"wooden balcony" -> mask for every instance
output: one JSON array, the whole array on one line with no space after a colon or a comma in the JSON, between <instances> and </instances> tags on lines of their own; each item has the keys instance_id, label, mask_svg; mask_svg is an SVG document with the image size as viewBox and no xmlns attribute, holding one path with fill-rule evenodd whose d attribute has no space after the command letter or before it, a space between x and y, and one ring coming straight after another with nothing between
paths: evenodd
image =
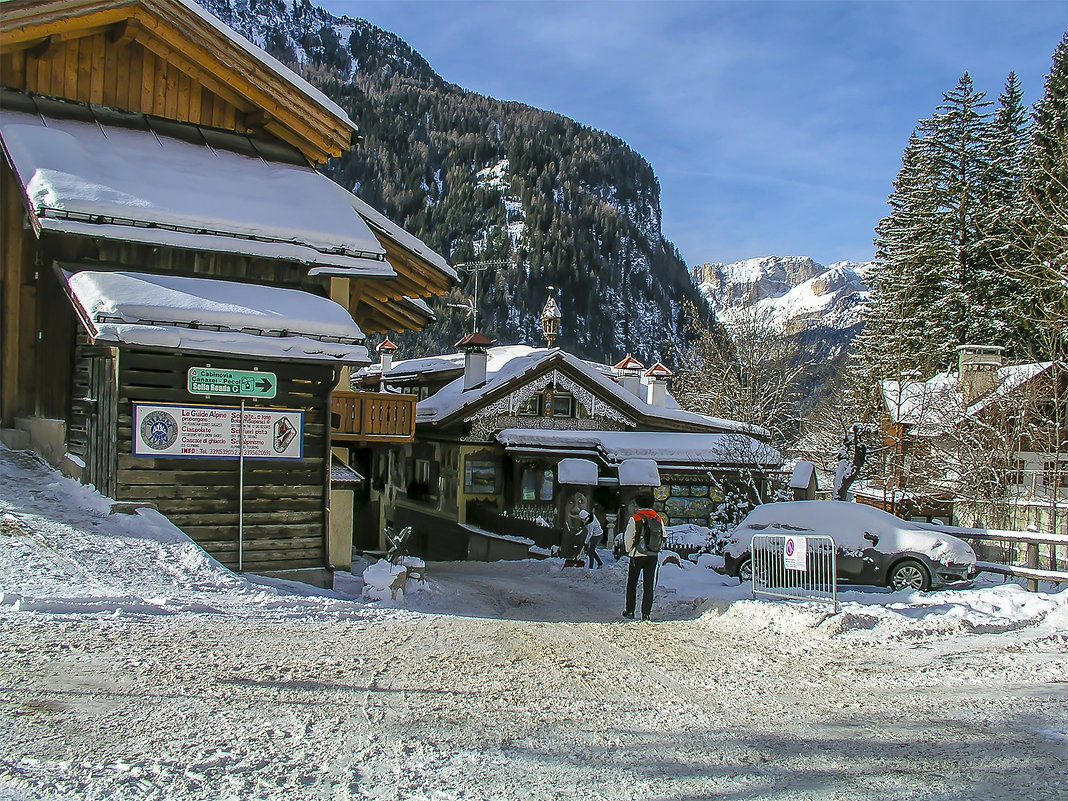
<instances>
[{"instance_id":1,"label":"wooden balcony","mask_svg":"<svg viewBox=\"0 0 1068 801\"><path fill-rule=\"evenodd\" d=\"M335 391L332 397L332 409L333 415L331 439L336 442L411 442L415 435L416 395L367 392Z\"/></svg>"}]
</instances>

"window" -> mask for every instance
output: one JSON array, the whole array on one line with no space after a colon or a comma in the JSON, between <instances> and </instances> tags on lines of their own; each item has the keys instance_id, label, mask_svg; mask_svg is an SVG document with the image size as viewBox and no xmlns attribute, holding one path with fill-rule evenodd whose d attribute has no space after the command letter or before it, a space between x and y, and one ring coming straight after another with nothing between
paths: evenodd
<instances>
[{"instance_id":1,"label":"window","mask_svg":"<svg viewBox=\"0 0 1068 801\"><path fill-rule=\"evenodd\" d=\"M552 402L551 415L555 417L572 417L573 399L570 394L555 393L552 398Z\"/></svg>"},{"instance_id":2,"label":"window","mask_svg":"<svg viewBox=\"0 0 1068 801\"><path fill-rule=\"evenodd\" d=\"M555 475L553 470L539 465L525 465L522 470L521 491L521 501L552 501L554 496L554 483Z\"/></svg>"},{"instance_id":3,"label":"window","mask_svg":"<svg viewBox=\"0 0 1068 801\"><path fill-rule=\"evenodd\" d=\"M431 464L429 460L425 459L415 459L414 480L421 483L429 486L431 478Z\"/></svg>"},{"instance_id":4,"label":"window","mask_svg":"<svg viewBox=\"0 0 1068 801\"><path fill-rule=\"evenodd\" d=\"M1047 462L1044 466L1044 483L1046 487L1053 488L1053 487L1062 488L1068 487L1068 463Z\"/></svg>"},{"instance_id":5,"label":"window","mask_svg":"<svg viewBox=\"0 0 1068 801\"><path fill-rule=\"evenodd\" d=\"M408 497L414 500L436 499L438 492L438 472L436 463L432 459L419 457L410 460L411 481L407 484L407 491Z\"/></svg>"},{"instance_id":6,"label":"window","mask_svg":"<svg viewBox=\"0 0 1068 801\"><path fill-rule=\"evenodd\" d=\"M539 413L541 399L539 395L535 394L521 403L517 411L518 415L523 416L537 416Z\"/></svg>"},{"instance_id":7,"label":"window","mask_svg":"<svg viewBox=\"0 0 1068 801\"><path fill-rule=\"evenodd\" d=\"M499 475L498 465L495 461L465 458L464 485L464 493L469 494L480 494L485 495L498 493Z\"/></svg>"}]
</instances>

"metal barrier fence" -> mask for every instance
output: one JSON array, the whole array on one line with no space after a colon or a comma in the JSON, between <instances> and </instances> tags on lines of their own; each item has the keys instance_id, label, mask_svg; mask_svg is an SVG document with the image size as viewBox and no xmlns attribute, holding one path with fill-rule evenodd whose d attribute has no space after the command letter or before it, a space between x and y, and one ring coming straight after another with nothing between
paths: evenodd
<instances>
[{"instance_id":1,"label":"metal barrier fence","mask_svg":"<svg viewBox=\"0 0 1068 801\"><path fill-rule=\"evenodd\" d=\"M832 604L834 611L839 612L836 570L836 551L833 539L829 536L754 535L751 546L753 597L763 596L797 600L825 602Z\"/></svg>"}]
</instances>

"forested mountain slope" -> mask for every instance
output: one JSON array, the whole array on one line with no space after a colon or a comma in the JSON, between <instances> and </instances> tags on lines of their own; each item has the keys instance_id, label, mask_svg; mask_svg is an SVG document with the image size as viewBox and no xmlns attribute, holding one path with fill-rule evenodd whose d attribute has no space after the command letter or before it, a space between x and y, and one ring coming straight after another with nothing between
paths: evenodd
<instances>
[{"instance_id":1,"label":"forested mountain slope","mask_svg":"<svg viewBox=\"0 0 1068 801\"><path fill-rule=\"evenodd\" d=\"M550 286L556 286L562 318L560 344L585 357L615 359L631 351L650 364L684 336L682 304L689 300L705 313L706 307L675 247L662 236L659 185L650 165L621 140L554 113L478 95L446 82L405 41L362 20L335 17L305 1L288 4L281 0L202 0L206 7L230 25L314 82L347 111L365 138L361 145L323 169L327 174L416 235L454 263L505 261L479 277L478 327L500 342L541 344L540 313ZM470 329L470 313L451 304L469 303L474 290L468 273L465 284L451 296L431 303L440 320L425 332L398 339L403 350L446 350Z\"/></svg>"}]
</instances>

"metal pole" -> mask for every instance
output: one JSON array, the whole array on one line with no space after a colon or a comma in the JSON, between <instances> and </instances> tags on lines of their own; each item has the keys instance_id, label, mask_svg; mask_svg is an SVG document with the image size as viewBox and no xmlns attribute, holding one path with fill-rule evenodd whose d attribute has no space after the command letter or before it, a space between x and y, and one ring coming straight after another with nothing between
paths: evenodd
<instances>
[{"instance_id":1,"label":"metal pole","mask_svg":"<svg viewBox=\"0 0 1068 801\"><path fill-rule=\"evenodd\" d=\"M243 436L243 427L245 411L245 400L242 398L240 410L239 431L239 529L238 556L238 564L239 572L243 572L243 505L244 483L244 459Z\"/></svg>"},{"instance_id":2,"label":"metal pole","mask_svg":"<svg viewBox=\"0 0 1068 801\"><path fill-rule=\"evenodd\" d=\"M477 320L478 286L478 277L482 268L476 267L474 270L474 292L472 310L473 308L473 324L472 333L478 333Z\"/></svg>"}]
</instances>

